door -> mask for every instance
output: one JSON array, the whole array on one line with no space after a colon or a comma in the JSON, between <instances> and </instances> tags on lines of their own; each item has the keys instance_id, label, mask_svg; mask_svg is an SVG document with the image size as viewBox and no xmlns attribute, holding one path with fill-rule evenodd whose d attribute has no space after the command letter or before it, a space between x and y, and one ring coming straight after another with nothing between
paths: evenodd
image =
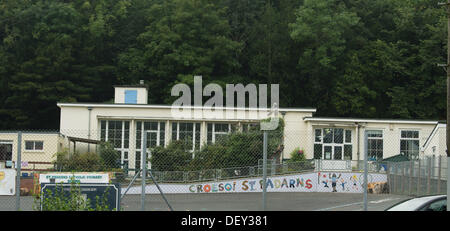
<instances>
[{"instance_id":1,"label":"door","mask_svg":"<svg viewBox=\"0 0 450 231\"><path fill-rule=\"evenodd\" d=\"M8 167L6 164L8 163L11 164L12 158L12 149L13 145L12 142L0 142L0 163L2 163L2 165L0 165L0 169L2 167ZM10 167L12 166L8 166Z\"/></svg>"}]
</instances>

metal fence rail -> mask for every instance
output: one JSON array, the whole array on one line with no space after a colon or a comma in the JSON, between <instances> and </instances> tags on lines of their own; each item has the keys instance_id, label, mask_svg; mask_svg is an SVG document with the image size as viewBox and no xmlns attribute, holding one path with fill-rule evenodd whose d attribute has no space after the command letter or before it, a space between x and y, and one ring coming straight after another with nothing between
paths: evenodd
<instances>
[{"instance_id":1,"label":"metal fence rail","mask_svg":"<svg viewBox=\"0 0 450 231\"><path fill-rule=\"evenodd\" d=\"M446 194L447 186L447 157L443 156L430 156L421 159L394 163L395 162L388 163L389 168L388 171L388 179L390 192L394 194L401 194L415 196L419 196L441 194Z\"/></svg>"},{"instance_id":2,"label":"metal fence rail","mask_svg":"<svg viewBox=\"0 0 450 231\"><path fill-rule=\"evenodd\" d=\"M98 131L23 132L21 140L17 132L0 133L1 155L6 161L0 160L0 171L14 171L15 189L6 195L0 195L0 210L37 210L40 175L50 173L107 173L110 181L121 185L124 210L142 210L155 208L181 210L218 209L214 205L218 203L229 210L238 209L271 209L296 208L294 203L288 203L282 198L308 198L307 192L314 195L310 200L320 202L321 197L349 198L347 203L359 205L370 200L374 194L416 196L438 194L445 194L447 186L447 157L423 155L419 158L400 162L386 161L381 157L395 155L400 144L399 140L384 139L380 147L377 138L372 141L373 147L361 141L357 143L354 133L338 133L341 137L326 136L324 128L317 133L304 131L289 135L280 131L267 132L267 165L263 164L263 133L258 130L244 132L240 131L215 134L214 142L204 142L189 135L197 134L194 126L192 132L176 130L154 130L164 127L152 122L141 122L133 131L130 125L119 121L104 122L105 129ZM262 203L263 183L267 184L264 199L268 202ZM283 201L285 207L278 207L274 201ZM208 141L211 134L205 134L204 138ZM363 160L368 153L368 161ZM322 193L337 193L331 195Z\"/></svg>"}]
</instances>

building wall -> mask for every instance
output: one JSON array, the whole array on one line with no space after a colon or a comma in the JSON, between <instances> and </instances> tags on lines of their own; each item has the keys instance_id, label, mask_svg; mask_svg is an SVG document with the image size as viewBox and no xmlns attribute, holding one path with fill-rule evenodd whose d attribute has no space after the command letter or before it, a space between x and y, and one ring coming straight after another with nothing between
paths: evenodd
<instances>
[{"instance_id":1,"label":"building wall","mask_svg":"<svg viewBox=\"0 0 450 231\"><path fill-rule=\"evenodd\" d=\"M123 87L122 87L116 87L115 90L115 103L117 104L121 104L125 103L125 91L128 90L133 90L137 91L137 104L147 104L148 98L148 93L146 89L144 88Z\"/></svg>"},{"instance_id":2,"label":"building wall","mask_svg":"<svg viewBox=\"0 0 450 231\"><path fill-rule=\"evenodd\" d=\"M310 144L309 146L312 151L306 151L307 158L313 158L314 128L342 128L351 130L352 138L352 160L363 160L365 148L365 131L370 130L381 130L383 135L383 158L387 158L396 155L400 154L400 139L402 130L415 130L419 131L419 152L422 156L424 154L420 152L420 148L424 145L427 139L430 135L435 125L427 123L422 124L416 123L404 123L400 122L394 123L366 122L362 123L359 129L355 123L345 123L337 121L330 121L316 122L308 121L307 123L309 126L308 133L312 135L307 136L309 140ZM444 148L443 144L438 144L439 148ZM435 139L437 143L439 140L438 136ZM359 137L359 146L358 143L358 135ZM308 143L303 145L308 146Z\"/></svg>"},{"instance_id":3,"label":"building wall","mask_svg":"<svg viewBox=\"0 0 450 231\"><path fill-rule=\"evenodd\" d=\"M37 163L33 164L29 162L51 162L56 160L55 155L58 152L62 151L66 146L64 139L60 134L54 133L22 133L22 138L21 159L24 171L27 169L45 169L50 168L54 165L50 164ZM18 132L8 132L6 133L0 133L0 141L8 141L12 142L12 161L17 162L18 142ZM35 150L31 151L25 149L25 141L43 141L43 150ZM0 163L0 168L4 167L4 163Z\"/></svg>"},{"instance_id":4,"label":"building wall","mask_svg":"<svg viewBox=\"0 0 450 231\"><path fill-rule=\"evenodd\" d=\"M445 156L446 154L446 129L445 125L444 125L439 124L435 132L431 134L431 136L427 144L423 147L422 154L425 156L433 156L433 155L437 156L442 155L440 156Z\"/></svg>"},{"instance_id":5,"label":"building wall","mask_svg":"<svg viewBox=\"0 0 450 231\"><path fill-rule=\"evenodd\" d=\"M93 106L89 116L88 106L72 105L67 106L61 105L61 133L70 136L100 140L100 120L118 120L130 122L130 131L129 162L130 166L134 166L135 139L136 135L135 129L136 121L160 121L165 123L165 145L170 142L171 136L172 122L179 121L199 122L201 126L201 144L206 143L206 122L223 122L232 123L257 121L266 117L267 113L259 114L255 111L237 111L230 110L216 114L215 118L205 114L195 114L199 111L192 110L187 117L198 115L196 120L183 118L179 114L173 115L170 106L164 108L124 106L117 105L107 106ZM312 112L300 111L285 111L283 117L285 122L284 137L284 150L281 157L287 159L295 148L303 149L308 159L314 158L314 128L342 128L351 130L352 160L363 160L365 147L365 130L381 130L383 134L383 159L400 154L400 138L402 130L419 130L419 147L423 146L436 124L431 122L421 123L420 121L408 123L400 121L381 122L375 120L363 122L335 121L308 121L304 119L312 116ZM445 138L440 130L433 140L434 144L439 148L438 152L442 153L441 149L445 149ZM83 151L83 144L77 144L77 150ZM421 156L429 153L428 152L420 152Z\"/></svg>"},{"instance_id":6,"label":"building wall","mask_svg":"<svg viewBox=\"0 0 450 231\"><path fill-rule=\"evenodd\" d=\"M129 165L134 167L134 159L136 132L136 121L156 121L165 122L165 144L169 143L171 138L172 122L198 122L201 126L201 134L200 139L202 144L206 143L206 124L210 122L241 123L258 121L267 117L268 112L248 111L243 111L225 110L222 112L214 114L201 113L201 111L193 110L184 118L177 114L173 115L170 107L165 108L133 107L129 105L121 107L92 107L89 117L88 107L74 106L61 106L60 133L70 136L81 138L87 138L100 140L100 136L101 120L118 120L130 122L130 128ZM312 112L304 111L286 111L283 117L285 122L284 145L285 145L282 158L288 158L291 151L298 147L304 147L304 137L307 133L308 128L307 124L302 121L304 117L312 116ZM87 144L77 144L77 150L82 151L86 151ZM192 117L198 118L193 120Z\"/></svg>"}]
</instances>

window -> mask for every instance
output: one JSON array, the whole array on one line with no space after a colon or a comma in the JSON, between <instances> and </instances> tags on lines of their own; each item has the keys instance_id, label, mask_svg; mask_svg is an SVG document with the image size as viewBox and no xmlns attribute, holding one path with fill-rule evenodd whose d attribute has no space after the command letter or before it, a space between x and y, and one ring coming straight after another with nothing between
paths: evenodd
<instances>
[{"instance_id":1,"label":"window","mask_svg":"<svg viewBox=\"0 0 450 231\"><path fill-rule=\"evenodd\" d=\"M25 141L25 150L30 151L42 151L43 149L43 141Z\"/></svg>"},{"instance_id":2,"label":"window","mask_svg":"<svg viewBox=\"0 0 450 231\"><path fill-rule=\"evenodd\" d=\"M231 131L231 124L221 123L208 123L207 126L207 143L209 144L214 143L227 136Z\"/></svg>"},{"instance_id":3,"label":"window","mask_svg":"<svg viewBox=\"0 0 450 231\"><path fill-rule=\"evenodd\" d=\"M121 167L128 164L129 143L130 121L121 121L105 120L101 120L100 123L100 135L101 141L110 142L114 147L116 151L120 154L121 158Z\"/></svg>"},{"instance_id":4,"label":"window","mask_svg":"<svg viewBox=\"0 0 450 231\"><path fill-rule=\"evenodd\" d=\"M413 159L417 159L419 155L419 131L406 130L402 130L404 131L401 131L400 144L400 153L401 153L407 156L408 158Z\"/></svg>"},{"instance_id":5,"label":"window","mask_svg":"<svg viewBox=\"0 0 450 231\"><path fill-rule=\"evenodd\" d=\"M368 155L368 159L371 160L379 160L383 159L383 134L382 130L368 130L367 133L367 142L368 148L367 146Z\"/></svg>"},{"instance_id":6,"label":"window","mask_svg":"<svg viewBox=\"0 0 450 231\"><path fill-rule=\"evenodd\" d=\"M191 123L177 122L173 122L172 125L172 140L177 140L184 141L192 151L194 150L198 150L200 147L200 123Z\"/></svg>"},{"instance_id":7,"label":"window","mask_svg":"<svg viewBox=\"0 0 450 231\"><path fill-rule=\"evenodd\" d=\"M352 160L352 135L351 130L340 128L319 128L314 130L314 159L323 159L346 160Z\"/></svg>"},{"instance_id":8,"label":"window","mask_svg":"<svg viewBox=\"0 0 450 231\"><path fill-rule=\"evenodd\" d=\"M255 131L258 127L258 123L244 123L240 126L242 126L242 132L248 132Z\"/></svg>"},{"instance_id":9,"label":"window","mask_svg":"<svg viewBox=\"0 0 450 231\"><path fill-rule=\"evenodd\" d=\"M125 104L137 104L137 91L135 90L125 90Z\"/></svg>"},{"instance_id":10,"label":"window","mask_svg":"<svg viewBox=\"0 0 450 231\"><path fill-rule=\"evenodd\" d=\"M143 142L145 131L147 134L147 145L146 143L147 148L150 148L158 146L165 146L165 127L166 123L157 121L136 121L136 141L135 164L135 168L140 170L141 166L141 152L143 148Z\"/></svg>"}]
</instances>

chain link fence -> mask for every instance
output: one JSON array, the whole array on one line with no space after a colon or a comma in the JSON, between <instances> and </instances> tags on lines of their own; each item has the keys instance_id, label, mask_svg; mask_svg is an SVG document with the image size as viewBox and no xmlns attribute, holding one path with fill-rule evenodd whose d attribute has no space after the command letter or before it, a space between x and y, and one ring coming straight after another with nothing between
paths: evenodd
<instances>
[{"instance_id":1,"label":"chain link fence","mask_svg":"<svg viewBox=\"0 0 450 231\"><path fill-rule=\"evenodd\" d=\"M264 210L263 200L266 200L267 210L318 210L331 207L337 203L362 206L364 192L369 194L369 210L373 200L387 200L391 197L446 194L446 158L441 156L444 144L437 142L425 147L425 140L433 131L420 130L420 135L414 132L392 131L381 132L369 129L315 127L311 130L296 130L281 126L277 130L268 132L267 147L267 166L263 165L263 133L257 124L201 123L178 122L118 121L101 120L99 131L75 131L46 132L40 131L0 132L0 210L40 210L42 205L41 184L47 179L56 178L56 182L77 183L81 186L86 183L114 183L120 185L120 210L187 210ZM263 183L264 168L267 172L267 197L263 197ZM80 178L57 179L62 172ZM147 172L144 184L141 170L146 165ZM368 187L364 188L366 163ZM143 159L143 149L147 149L147 159ZM80 200L87 199L80 190ZM105 174L108 182L103 182ZM363 161L366 154L368 162Z\"/></svg>"}]
</instances>

